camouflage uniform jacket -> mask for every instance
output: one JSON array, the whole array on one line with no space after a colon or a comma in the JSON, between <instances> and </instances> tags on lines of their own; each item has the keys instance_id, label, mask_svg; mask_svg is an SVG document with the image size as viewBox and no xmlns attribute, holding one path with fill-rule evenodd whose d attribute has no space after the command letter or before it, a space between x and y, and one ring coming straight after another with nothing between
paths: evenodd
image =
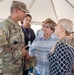
<instances>
[{"instance_id":1,"label":"camouflage uniform jacket","mask_svg":"<svg viewBox=\"0 0 74 75\"><path fill-rule=\"evenodd\" d=\"M0 23L0 72L5 73L16 73L20 71L22 66L22 50L21 52L22 46L24 46L24 35L22 31L21 26L19 26L19 24L14 22L9 16L8 19L5 20Z\"/></svg>"}]
</instances>

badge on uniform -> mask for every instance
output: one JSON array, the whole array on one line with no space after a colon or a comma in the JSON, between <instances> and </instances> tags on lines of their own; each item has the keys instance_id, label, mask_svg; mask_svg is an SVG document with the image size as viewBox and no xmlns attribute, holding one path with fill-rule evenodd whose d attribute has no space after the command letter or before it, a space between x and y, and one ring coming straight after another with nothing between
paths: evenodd
<instances>
[{"instance_id":1,"label":"badge on uniform","mask_svg":"<svg viewBox=\"0 0 74 75\"><path fill-rule=\"evenodd\" d=\"M28 46L32 45L31 44L31 41L28 41Z\"/></svg>"}]
</instances>

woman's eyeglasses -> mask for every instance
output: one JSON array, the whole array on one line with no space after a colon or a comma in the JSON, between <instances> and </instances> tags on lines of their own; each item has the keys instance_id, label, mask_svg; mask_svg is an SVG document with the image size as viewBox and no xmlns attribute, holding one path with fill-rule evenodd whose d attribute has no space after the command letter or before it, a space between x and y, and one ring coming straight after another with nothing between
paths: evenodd
<instances>
[{"instance_id":1,"label":"woman's eyeglasses","mask_svg":"<svg viewBox=\"0 0 74 75\"><path fill-rule=\"evenodd\" d=\"M44 27L47 28L52 28L49 26L42 25L43 29Z\"/></svg>"}]
</instances>

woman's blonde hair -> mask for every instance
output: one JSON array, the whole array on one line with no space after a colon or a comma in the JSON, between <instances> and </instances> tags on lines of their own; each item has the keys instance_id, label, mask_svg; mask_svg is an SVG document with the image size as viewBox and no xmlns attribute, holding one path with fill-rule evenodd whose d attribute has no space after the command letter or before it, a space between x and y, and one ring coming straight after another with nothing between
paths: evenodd
<instances>
[{"instance_id":1,"label":"woman's blonde hair","mask_svg":"<svg viewBox=\"0 0 74 75\"><path fill-rule=\"evenodd\" d=\"M71 36L67 36L61 39L57 42L56 41L56 45L55 43L51 50L52 55L53 54L55 50L55 48L58 42L62 42L68 44L70 46L74 47L74 35L71 35L69 34L73 32L73 24L71 20L67 19L60 19L58 22L60 25L64 27L65 31L66 34Z\"/></svg>"},{"instance_id":2,"label":"woman's blonde hair","mask_svg":"<svg viewBox=\"0 0 74 75\"><path fill-rule=\"evenodd\" d=\"M57 22L62 26L63 26L67 34L74 32L73 31L73 24L71 20L67 19L61 19Z\"/></svg>"}]
</instances>

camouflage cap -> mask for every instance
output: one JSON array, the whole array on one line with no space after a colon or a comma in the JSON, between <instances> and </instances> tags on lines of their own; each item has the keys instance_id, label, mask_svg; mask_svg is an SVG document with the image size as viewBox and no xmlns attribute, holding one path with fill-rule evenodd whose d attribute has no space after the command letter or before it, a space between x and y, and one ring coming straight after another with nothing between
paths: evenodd
<instances>
[{"instance_id":1,"label":"camouflage cap","mask_svg":"<svg viewBox=\"0 0 74 75\"><path fill-rule=\"evenodd\" d=\"M27 9L26 4L23 3L19 1L13 1L11 7L13 8L17 8L27 13L29 13L29 11Z\"/></svg>"}]
</instances>

